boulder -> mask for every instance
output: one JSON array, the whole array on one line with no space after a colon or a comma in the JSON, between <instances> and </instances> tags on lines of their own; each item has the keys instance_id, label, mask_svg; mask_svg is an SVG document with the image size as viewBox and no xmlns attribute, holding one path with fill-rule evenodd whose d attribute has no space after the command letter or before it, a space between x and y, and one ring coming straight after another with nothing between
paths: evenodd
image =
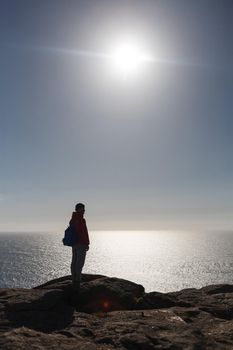
<instances>
[{"instance_id":1,"label":"boulder","mask_svg":"<svg viewBox=\"0 0 233 350\"><path fill-rule=\"evenodd\" d=\"M104 277L90 281L82 283L82 287L80 291L78 305L78 310L85 312L99 312L104 311L104 312L116 310L129 310L134 309L138 299L144 296L144 287L135 283L123 279Z\"/></svg>"}]
</instances>

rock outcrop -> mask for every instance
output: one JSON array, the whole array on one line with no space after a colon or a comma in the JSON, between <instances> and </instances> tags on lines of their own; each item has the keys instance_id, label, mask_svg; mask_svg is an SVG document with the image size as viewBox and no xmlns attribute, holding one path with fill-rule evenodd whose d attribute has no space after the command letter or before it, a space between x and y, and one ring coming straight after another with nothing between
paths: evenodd
<instances>
[{"instance_id":1,"label":"rock outcrop","mask_svg":"<svg viewBox=\"0 0 233 350\"><path fill-rule=\"evenodd\" d=\"M114 349L122 350L126 349L133 350L169 349L174 350L185 349L189 350L216 349L224 350L233 349L233 285L217 285L209 286L199 289L187 289L171 293L162 293L156 292L146 293L142 286L126 280L98 275L83 275L79 297L75 294L72 288L70 276L57 279L32 289L0 289L0 350L49 349L109 350Z\"/></svg>"}]
</instances>

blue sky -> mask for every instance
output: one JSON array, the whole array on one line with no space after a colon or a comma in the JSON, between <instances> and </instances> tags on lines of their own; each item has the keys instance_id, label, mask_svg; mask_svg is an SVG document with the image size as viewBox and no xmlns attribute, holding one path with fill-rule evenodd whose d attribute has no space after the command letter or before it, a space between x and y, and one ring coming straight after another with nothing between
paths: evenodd
<instances>
[{"instance_id":1,"label":"blue sky","mask_svg":"<svg viewBox=\"0 0 233 350\"><path fill-rule=\"evenodd\" d=\"M207 0L187 1L183 0L143 1L62 1L58 0L22 1L0 0L0 7L0 182L0 230L60 230L65 226L76 202L86 202L86 215L90 229L233 229L233 224L233 142L232 29L233 5L231 0ZM116 79L105 58L80 54L80 50L103 54L118 40L128 35L134 36L158 60L148 65L142 74L127 81Z\"/></svg>"}]
</instances>

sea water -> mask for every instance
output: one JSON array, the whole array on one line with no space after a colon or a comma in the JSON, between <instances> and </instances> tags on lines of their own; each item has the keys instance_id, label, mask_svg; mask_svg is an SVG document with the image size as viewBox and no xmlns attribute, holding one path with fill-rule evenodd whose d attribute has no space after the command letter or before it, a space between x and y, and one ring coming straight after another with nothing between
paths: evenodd
<instances>
[{"instance_id":1,"label":"sea water","mask_svg":"<svg viewBox=\"0 0 233 350\"><path fill-rule=\"evenodd\" d=\"M167 231L93 231L89 233L91 242L90 249L87 253L85 265L83 271L85 273L99 274L127 279L143 285L147 291L159 291L163 292L174 291L186 288L199 288L206 285L224 283L233 283L233 232L189 232ZM30 288L55 278L70 274L71 248L62 245L62 234L46 233L0 233L0 288L7 288L17 287L24 288Z\"/></svg>"}]
</instances>

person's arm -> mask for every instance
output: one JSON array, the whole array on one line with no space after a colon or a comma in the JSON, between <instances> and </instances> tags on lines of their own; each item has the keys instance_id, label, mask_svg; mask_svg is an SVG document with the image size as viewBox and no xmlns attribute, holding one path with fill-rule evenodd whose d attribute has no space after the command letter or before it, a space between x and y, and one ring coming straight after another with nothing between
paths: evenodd
<instances>
[{"instance_id":1,"label":"person's arm","mask_svg":"<svg viewBox=\"0 0 233 350\"><path fill-rule=\"evenodd\" d=\"M89 239L89 235L86 223L86 222L85 218L83 221L84 225L84 228L83 226L85 234L88 247L87 251L88 249L89 251L90 240Z\"/></svg>"}]
</instances>

